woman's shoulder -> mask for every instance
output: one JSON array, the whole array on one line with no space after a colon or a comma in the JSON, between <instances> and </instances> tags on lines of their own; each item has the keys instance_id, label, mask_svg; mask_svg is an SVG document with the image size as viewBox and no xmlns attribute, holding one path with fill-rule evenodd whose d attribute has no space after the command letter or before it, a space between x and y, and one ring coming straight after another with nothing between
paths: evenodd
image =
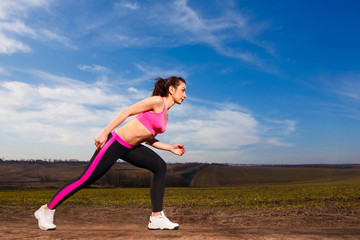
<instances>
[{"instance_id":1,"label":"woman's shoulder","mask_svg":"<svg viewBox=\"0 0 360 240\"><path fill-rule=\"evenodd\" d=\"M158 105L162 106L163 104L163 98L160 96L151 96L153 97L149 97L148 100L153 104L156 106Z\"/></svg>"}]
</instances>

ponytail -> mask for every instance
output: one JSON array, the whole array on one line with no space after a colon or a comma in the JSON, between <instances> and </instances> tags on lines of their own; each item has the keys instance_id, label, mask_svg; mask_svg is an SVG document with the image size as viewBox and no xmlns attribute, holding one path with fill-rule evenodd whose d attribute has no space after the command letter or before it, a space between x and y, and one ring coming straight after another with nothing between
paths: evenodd
<instances>
[{"instance_id":1,"label":"ponytail","mask_svg":"<svg viewBox=\"0 0 360 240\"><path fill-rule=\"evenodd\" d=\"M155 80L155 86L153 91L152 96L156 96L167 97L169 94L169 87L172 86L176 89L180 84L180 81L186 83L184 79L180 77L172 76L173 77L166 78L164 79L160 77L157 77Z\"/></svg>"}]
</instances>

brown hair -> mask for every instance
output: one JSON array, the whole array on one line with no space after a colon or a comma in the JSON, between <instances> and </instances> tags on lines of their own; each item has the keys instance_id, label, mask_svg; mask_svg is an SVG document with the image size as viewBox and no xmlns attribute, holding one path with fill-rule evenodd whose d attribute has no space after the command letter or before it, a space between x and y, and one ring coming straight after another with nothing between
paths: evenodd
<instances>
[{"instance_id":1,"label":"brown hair","mask_svg":"<svg viewBox=\"0 0 360 240\"><path fill-rule=\"evenodd\" d=\"M186 84L186 82L183 78L174 76L171 76L171 77L163 79L164 78L157 77L155 80L155 86L153 91L152 96L156 96L167 97L169 94L169 87L172 86L176 89L180 84L180 82L182 82Z\"/></svg>"}]
</instances>

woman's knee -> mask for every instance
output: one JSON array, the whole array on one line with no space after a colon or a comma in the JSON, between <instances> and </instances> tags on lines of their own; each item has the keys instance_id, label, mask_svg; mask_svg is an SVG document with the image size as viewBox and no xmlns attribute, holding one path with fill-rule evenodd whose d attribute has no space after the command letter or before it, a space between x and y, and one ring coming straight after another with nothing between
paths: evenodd
<instances>
[{"instance_id":1,"label":"woman's knee","mask_svg":"<svg viewBox=\"0 0 360 240\"><path fill-rule=\"evenodd\" d=\"M156 171L153 173L157 174L164 175L166 174L167 166L166 162L162 159L160 159L157 163Z\"/></svg>"},{"instance_id":2,"label":"woman's knee","mask_svg":"<svg viewBox=\"0 0 360 240\"><path fill-rule=\"evenodd\" d=\"M161 170L162 172L166 173L167 167L167 165L165 161L163 160L162 159Z\"/></svg>"}]
</instances>

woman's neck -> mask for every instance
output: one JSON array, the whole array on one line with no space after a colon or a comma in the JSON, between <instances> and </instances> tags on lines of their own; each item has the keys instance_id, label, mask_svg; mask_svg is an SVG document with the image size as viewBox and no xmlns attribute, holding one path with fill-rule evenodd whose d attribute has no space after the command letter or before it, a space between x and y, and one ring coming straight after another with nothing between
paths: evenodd
<instances>
[{"instance_id":1,"label":"woman's neck","mask_svg":"<svg viewBox=\"0 0 360 240\"><path fill-rule=\"evenodd\" d=\"M165 106L167 109L168 111L175 103L172 97L170 95L166 97L164 97L165 102Z\"/></svg>"}]
</instances>

